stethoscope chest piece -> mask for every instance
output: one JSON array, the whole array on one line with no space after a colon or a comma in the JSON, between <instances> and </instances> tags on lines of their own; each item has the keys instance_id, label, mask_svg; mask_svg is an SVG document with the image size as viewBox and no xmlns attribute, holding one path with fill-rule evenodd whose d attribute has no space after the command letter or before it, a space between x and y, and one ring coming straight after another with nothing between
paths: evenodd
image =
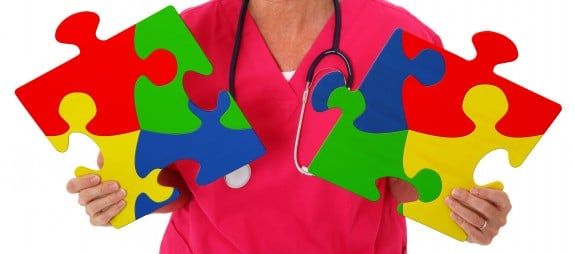
<instances>
[{"instance_id":1,"label":"stethoscope chest piece","mask_svg":"<svg viewBox=\"0 0 575 254\"><path fill-rule=\"evenodd\" d=\"M230 173L225 176L225 181L227 186L233 189L238 189L244 187L249 181L251 177L251 168L249 164L246 164L240 168Z\"/></svg>"}]
</instances>

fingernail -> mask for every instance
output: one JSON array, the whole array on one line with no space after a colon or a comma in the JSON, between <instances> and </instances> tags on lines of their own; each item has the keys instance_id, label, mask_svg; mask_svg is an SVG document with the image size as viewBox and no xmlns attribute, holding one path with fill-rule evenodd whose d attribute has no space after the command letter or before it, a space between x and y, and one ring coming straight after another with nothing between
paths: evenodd
<instances>
[{"instance_id":1,"label":"fingernail","mask_svg":"<svg viewBox=\"0 0 575 254\"><path fill-rule=\"evenodd\" d=\"M463 190L459 188L456 188L452 190L452 195L457 198L458 198L462 197L463 193Z\"/></svg>"},{"instance_id":2,"label":"fingernail","mask_svg":"<svg viewBox=\"0 0 575 254\"><path fill-rule=\"evenodd\" d=\"M125 189L121 189L120 192L121 197L124 198L126 195L126 190Z\"/></svg>"},{"instance_id":3,"label":"fingernail","mask_svg":"<svg viewBox=\"0 0 575 254\"><path fill-rule=\"evenodd\" d=\"M98 175L92 175L89 180L90 180L90 183L96 185L94 184L98 184L100 181L100 179Z\"/></svg>"},{"instance_id":4,"label":"fingernail","mask_svg":"<svg viewBox=\"0 0 575 254\"><path fill-rule=\"evenodd\" d=\"M470 191L472 194L477 195L479 194L479 190L476 188L472 188Z\"/></svg>"},{"instance_id":5,"label":"fingernail","mask_svg":"<svg viewBox=\"0 0 575 254\"><path fill-rule=\"evenodd\" d=\"M109 188L113 191L119 190L119 185L115 182L109 182L108 185Z\"/></svg>"},{"instance_id":6,"label":"fingernail","mask_svg":"<svg viewBox=\"0 0 575 254\"><path fill-rule=\"evenodd\" d=\"M450 197L446 197L445 201L448 206L451 206L453 202L453 201Z\"/></svg>"}]
</instances>

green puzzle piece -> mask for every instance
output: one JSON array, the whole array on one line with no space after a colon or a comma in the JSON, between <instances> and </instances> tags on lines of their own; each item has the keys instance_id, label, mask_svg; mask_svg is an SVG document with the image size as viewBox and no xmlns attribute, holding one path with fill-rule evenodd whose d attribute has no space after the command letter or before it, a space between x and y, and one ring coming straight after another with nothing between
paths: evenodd
<instances>
[{"instance_id":1,"label":"green puzzle piece","mask_svg":"<svg viewBox=\"0 0 575 254\"><path fill-rule=\"evenodd\" d=\"M201 123L200 119L189 111L188 105L189 99L183 87L183 77L186 72L193 71L203 75L210 75L213 69L211 64L193 36L173 6L169 6L135 25L135 49L139 57L144 59L156 50L163 49L171 52L177 61L177 72L175 78L168 84L161 86L157 86L146 77L142 76L137 80L135 88L135 100L139 123L142 130L159 133L180 134L190 133L198 129Z\"/></svg>"},{"instance_id":2,"label":"green puzzle piece","mask_svg":"<svg viewBox=\"0 0 575 254\"><path fill-rule=\"evenodd\" d=\"M225 127L232 130L246 130L252 128L234 99L229 94L230 98L230 104L229 109L221 116L220 123Z\"/></svg>"},{"instance_id":3,"label":"green puzzle piece","mask_svg":"<svg viewBox=\"0 0 575 254\"><path fill-rule=\"evenodd\" d=\"M356 118L365 111L365 102L361 92L351 92L341 85L330 93L327 103L328 108L338 107L342 110L342 114L310 165L309 172L321 178L366 198L370 200L376 200L381 197L375 183L379 178L390 177L401 179L409 183L417 189L421 201L429 201L435 199L441 191L441 179L437 173L428 169L422 170L411 179L406 175L403 168L403 158L404 146L408 131L400 131L385 133L368 133L360 131L353 124ZM330 75L336 75L340 73L331 73ZM320 81L318 86L322 85Z\"/></svg>"}]
</instances>

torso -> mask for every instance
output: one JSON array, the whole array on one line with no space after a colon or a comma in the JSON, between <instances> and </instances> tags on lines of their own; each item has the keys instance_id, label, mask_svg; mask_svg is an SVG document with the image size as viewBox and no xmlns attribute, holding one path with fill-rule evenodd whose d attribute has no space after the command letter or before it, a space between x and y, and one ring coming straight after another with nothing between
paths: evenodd
<instances>
[{"instance_id":1,"label":"torso","mask_svg":"<svg viewBox=\"0 0 575 254\"><path fill-rule=\"evenodd\" d=\"M292 156L306 73L311 61L322 51L330 47L333 33L333 16L313 39L302 39L302 49L309 48L306 52L292 56L282 56L282 45L274 46L271 38L267 39L249 14L245 24L236 77L236 100L266 148L266 155L251 163L251 177L244 187L237 189L229 188L223 179L204 186L196 184L197 164L187 161L177 162L176 166L185 179L194 198L186 207L174 212L162 244L161 253L403 253L406 245L405 219L396 213L397 204L387 190L387 180L378 181L381 198L374 203L317 178L303 175L296 170ZM342 0L342 32L341 47L353 59L355 74L354 84L358 85L394 28L400 26L430 40L436 40L435 34L405 11L381 0ZM214 73L207 77L191 74L185 77L185 85L192 100L200 104L214 104L213 98L196 98L192 86L211 85L226 90L231 53L241 0L216 0L183 12L182 16L214 66ZM311 128L304 129L299 157L301 163L308 165L337 118L335 114L312 114L316 119ZM317 70L344 69L337 59L327 58ZM283 78L282 71L296 69L290 81Z\"/></svg>"}]
</instances>

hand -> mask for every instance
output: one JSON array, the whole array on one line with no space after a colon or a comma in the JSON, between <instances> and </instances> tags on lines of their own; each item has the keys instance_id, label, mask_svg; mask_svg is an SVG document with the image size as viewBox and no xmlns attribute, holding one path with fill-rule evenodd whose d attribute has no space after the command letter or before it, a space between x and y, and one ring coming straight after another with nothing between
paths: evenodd
<instances>
[{"instance_id":1,"label":"hand","mask_svg":"<svg viewBox=\"0 0 575 254\"><path fill-rule=\"evenodd\" d=\"M479 187L471 189L469 192L465 190L457 188L452 191L451 195L446 200L447 205L452 210L451 217L468 235L467 241L484 245L490 244L499 231L499 229L505 225L507 220L507 216L511 209L511 204L507 194L503 191L489 188Z\"/></svg>"},{"instance_id":2,"label":"hand","mask_svg":"<svg viewBox=\"0 0 575 254\"><path fill-rule=\"evenodd\" d=\"M124 199L126 195L126 191L120 188L119 184L113 181L101 182L98 175L91 174L69 180L66 187L68 192L75 194L78 193L78 203L83 206L90 219L90 223L95 226L110 226L110 220L124 208L125 204ZM98 166L102 167L103 162L101 154L98 155Z\"/></svg>"}]
</instances>

